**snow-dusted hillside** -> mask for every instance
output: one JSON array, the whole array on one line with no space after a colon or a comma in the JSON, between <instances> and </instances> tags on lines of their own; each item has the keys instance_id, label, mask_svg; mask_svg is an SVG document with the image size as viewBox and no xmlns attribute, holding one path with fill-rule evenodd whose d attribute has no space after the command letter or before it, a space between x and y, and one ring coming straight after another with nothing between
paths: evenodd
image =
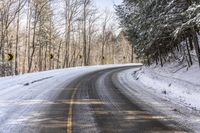
<instances>
[{"instance_id":1,"label":"snow-dusted hillside","mask_svg":"<svg viewBox=\"0 0 200 133\"><path fill-rule=\"evenodd\" d=\"M192 66L188 70L188 68L182 64L183 65L178 65L178 63L169 63L171 64L166 64L163 68L159 66L152 65L151 67L143 67L139 69L133 69L127 70L118 74L121 83L126 86L127 95L131 97L137 97L141 100L145 101L151 107L147 109L153 110L152 113L157 111L171 118L192 129L197 132L200 131L200 69L197 63Z\"/></svg>"},{"instance_id":2,"label":"snow-dusted hillside","mask_svg":"<svg viewBox=\"0 0 200 133\"><path fill-rule=\"evenodd\" d=\"M137 72L136 72L135 76L137 79L139 81L150 88L151 89L156 93L160 94L160 95L184 105L185 106L192 109L200 111L200 69L198 65L196 64L192 66L192 67L188 69L185 67L181 67L175 66L172 64L166 64L166 66L162 68L158 66L151 66L150 68L146 67L143 67L143 69Z\"/></svg>"}]
</instances>

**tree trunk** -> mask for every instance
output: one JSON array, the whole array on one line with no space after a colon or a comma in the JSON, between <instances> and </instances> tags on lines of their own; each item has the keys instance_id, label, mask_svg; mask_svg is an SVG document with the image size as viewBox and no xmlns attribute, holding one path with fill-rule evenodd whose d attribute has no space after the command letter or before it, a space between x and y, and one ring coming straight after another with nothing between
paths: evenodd
<instances>
[{"instance_id":1,"label":"tree trunk","mask_svg":"<svg viewBox=\"0 0 200 133\"><path fill-rule=\"evenodd\" d=\"M58 54L57 65L57 69L61 68L59 66L60 57L60 54L62 42L61 40L59 46L58 50Z\"/></svg>"},{"instance_id":2,"label":"tree trunk","mask_svg":"<svg viewBox=\"0 0 200 133\"><path fill-rule=\"evenodd\" d=\"M197 31L193 31L192 34L193 36L194 46L198 60L199 65L200 67L200 51L198 39L196 32Z\"/></svg>"},{"instance_id":3,"label":"tree trunk","mask_svg":"<svg viewBox=\"0 0 200 133\"><path fill-rule=\"evenodd\" d=\"M84 3L84 20L83 21L84 25L82 26L84 26L83 33L83 44L84 42L83 50L84 62L84 66L88 65L87 64L87 50L86 52L87 48L87 42L86 38L87 40L86 35L86 5L87 7L86 1L88 0L85 0Z\"/></svg>"},{"instance_id":4,"label":"tree trunk","mask_svg":"<svg viewBox=\"0 0 200 133\"><path fill-rule=\"evenodd\" d=\"M190 50L193 50L193 47L192 36L189 36L189 40Z\"/></svg>"},{"instance_id":5,"label":"tree trunk","mask_svg":"<svg viewBox=\"0 0 200 133\"><path fill-rule=\"evenodd\" d=\"M134 48L131 44L131 63L134 63Z\"/></svg>"},{"instance_id":6,"label":"tree trunk","mask_svg":"<svg viewBox=\"0 0 200 133\"><path fill-rule=\"evenodd\" d=\"M101 53L101 63L103 66L104 62L104 58L105 60L104 53L104 46L105 44L103 42L102 46L101 50L102 48Z\"/></svg>"},{"instance_id":7,"label":"tree trunk","mask_svg":"<svg viewBox=\"0 0 200 133\"><path fill-rule=\"evenodd\" d=\"M163 62L161 54L160 48L158 48L158 52L160 61L161 65L160 63L161 67L163 67Z\"/></svg>"},{"instance_id":8,"label":"tree trunk","mask_svg":"<svg viewBox=\"0 0 200 133\"><path fill-rule=\"evenodd\" d=\"M18 12L17 21L17 25L16 38L15 52L15 75L18 75L18 50L19 36L19 21L20 11ZM20 0L19 1L19 8L20 6Z\"/></svg>"},{"instance_id":9,"label":"tree trunk","mask_svg":"<svg viewBox=\"0 0 200 133\"><path fill-rule=\"evenodd\" d=\"M188 39L187 37L186 42L186 46L189 60L191 66L193 64L190 52L189 48Z\"/></svg>"},{"instance_id":10,"label":"tree trunk","mask_svg":"<svg viewBox=\"0 0 200 133\"><path fill-rule=\"evenodd\" d=\"M5 38L4 35L5 37L4 32L4 22L2 19L1 27L2 31L1 29L1 45L0 50L1 48L2 63L2 68L1 72L2 76L5 76L5 67L4 69L5 65L4 67L5 63L5 59L4 50L4 40Z\"/></svg>"},{"instance_id":11,"label":"tree trunk","mask_svg":"<svg viewBox=\"0 0 200 133\"><path fill-rule=\"evenodd\" d=\"M36 31L37 19L36 21L37 17L37 12L35 15L34 25L33 30L34 30L33 34L32 45L32 50L33 48L30 58L30 60L28 68L28 73L31 72L32 65L34 53L35 53L35 43Z\"/></svg>"}]
</instances>

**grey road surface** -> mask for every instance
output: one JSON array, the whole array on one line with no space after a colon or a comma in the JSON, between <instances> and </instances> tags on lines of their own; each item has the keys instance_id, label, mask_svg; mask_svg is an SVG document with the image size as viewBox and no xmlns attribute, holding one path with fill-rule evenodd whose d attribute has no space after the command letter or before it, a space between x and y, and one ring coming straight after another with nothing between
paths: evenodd
<instances>
[{"instance_id":1,"label":"grey road surface","mask_svg":"<svg viewBox=\"0 0 200 133\"><path fill-rule=\"evenodd\" d=\"M42 133L104 133L169 133L178 133L189 132L176 123L169 119L164 119L165 117L159 114L157 115L151 113L141 108L139 104L144 104L133 100L128 99L122 92L124 88L116 86L113 81L117 80L113 75L131 67L125 67L119 68L107 69L90 73L86 75L82 76L75 80L69 85L65 87L61 94L56 98L56 102L48 109L48 113L43 116L39 122L38 130Z\"/></svg>"}]
</instances>

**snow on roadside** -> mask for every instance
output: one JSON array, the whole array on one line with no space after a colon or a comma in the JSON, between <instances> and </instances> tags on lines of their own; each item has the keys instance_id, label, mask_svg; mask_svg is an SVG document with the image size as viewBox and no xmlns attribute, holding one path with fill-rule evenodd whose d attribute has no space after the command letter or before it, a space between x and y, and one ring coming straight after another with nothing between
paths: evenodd
<instances>
[{"instance_id":1,"label":"snow on roadside","mask_svg":"<svg viewBox=\"0 0 200 133\"><path fill-rule=\"evenodd\" d=\"M12 76L8 77L0 78L0 132L7 133L13 132L17 133L26 132L39 132L38 128L33 127L40 123L37 121L41 121L41 117L47 112L51 105L56 103L55 99L60 95L66 86L73 80L80 76L97 70L101 70L107 68L111 68L124 66L135 65L133 64L126 65L108 65L100 66L80 67L72 68L42 72L27 74L16 76Z\"/></svg>"},{"instance_id":2,"label":"snow on roadside","mask_svg":"<svg viewBox=\"0 0 200 133\"><path fill-rule=\"evenodd\" d=\"M200 111L200 69L198 65L196 64L187 70L185 67L181 68L182 69L178 68L171 67L171 65L169 64L163 68L157 67L150 67L152 68L145 67L144 66L142 70L136 72L134 76L138 79L138 81L142 83L150 89L159 95L163 96L168 99L183 105L189 108Z\"/></svg>"},{"instance_id":3,"label":"snow on roadside","mask_svg":"<svg viewBox=\"0 0 200 133\"><path fill-rule=\"evenodd\" d=\"M22 95L21 93L24 93L22 97L26 97L33 94L36 90L41 91L46 90L45 86L50 88L53 86L60 86L65 83L68 83L78 77L84 74L97 70L101 70L107 68L111 68L124 66L135 65L139 65L137 64L129 64L123 65L117 64L119 65L105 65L82 67L78 67L63 69L55 70L40 72L33 73L16 76L14 76L4 77L0 78L0 100L5 100L10 98L13 99L14 99L15 96L17 100L18 98L18 97ZM25 93L26 91L27 93L27 95L25 95ZM31 92L32 94L28 94Z\"/></svg>"},{"instance_id":4,"label":"snow on roadside","mask_svg":"<svg viewBox=\"0 0 200 133\"><path fill-rule=\"evenodd\" d=\"M33 73L25 74L17 76L0 77L0 92L3 89L10 87L13 87L18 85L27 86L24 84L30 84L42 80L40 81L47 79L54 78L59 76L66 75L66 73L69 77L73 75L73 77L75 72L77 76L78 75L83 74L91 71L104 69L107 68L123 66L133 65L135 64L129 64L123 65L117 64L119 65L102 65L96 66L80 67L76 67L72 68L62 69L47 71ZM68 79L68 77L65 78ZM137 65L136 63L135 65Z\"/></svg>"},{"instance_id":5,"label":"snow on roadside","mask_svg":"<svg viewBox=\"0 0 200 133\"><path fill-rule=\"evenodd\" d=\"M189 70L183 66L179 66L176 64L169 64L162 68L158 66L144 67L137 69L132 69L124 71L118 74L118 78L120 82L124 89L123 90L125 94L129 96L130 99L134 97L139 99L146 103L149 108L145 108L153 112L158 112L165 115L170 118L174 120L188 128L193 130L195 132L200 132L200 69L197 64L193 65Z\"/></svg>"}]
</instances>

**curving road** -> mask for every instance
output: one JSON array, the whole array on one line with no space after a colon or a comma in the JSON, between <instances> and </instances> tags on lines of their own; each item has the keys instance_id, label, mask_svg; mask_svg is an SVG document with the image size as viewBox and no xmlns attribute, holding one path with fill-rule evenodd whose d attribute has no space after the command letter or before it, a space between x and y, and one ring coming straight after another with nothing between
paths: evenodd
<instances>
[{"instance_id":1,"label":"curving road","mask_svg":"<svg viewBox=\"0 0 200 133\"><path fill-rule=\"evenodd\" d=\"M118 132L123 133L154 133L152 132L161 133L179 133L188 132L177 124L171 120L167 119L163 116L159 114L157 115L151 113L140 108L140 102L138 105L138 101L131 100L126 97L123 92L123 88L116 85L112 82L117 80L114 75L121 71L131 68L129 67L124 67L122 68L116 68L103 70L90 73L86 75L80 77L69 84L56 99L56 104L51 105L49 109L47 114L42 117L38 128L41 133L56 133L54 132L63 133L114 133Z\"/></svg>"}]
</instances>

